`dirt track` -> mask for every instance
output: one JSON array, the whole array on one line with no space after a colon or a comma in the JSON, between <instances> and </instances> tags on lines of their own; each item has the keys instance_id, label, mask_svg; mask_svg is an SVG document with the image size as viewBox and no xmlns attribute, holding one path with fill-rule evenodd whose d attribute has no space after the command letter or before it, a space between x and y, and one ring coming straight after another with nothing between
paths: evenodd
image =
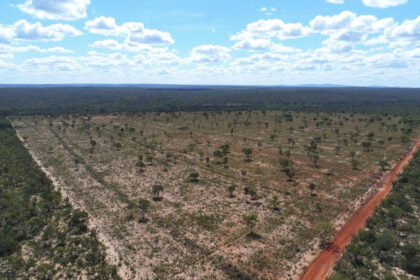
<instances>
[{"instance_id":1,"label":"dirt track","mask_svg":"<svg viewBox=\"0 0 420 280\"><path fill-rule=\"evenodd\" d=\"M392 183L396 180L398 176L409 163L413 157L413 156L420 148L420 139L418 139L416 143L408 154L405 155L395 166L390 173L385 176L381 189L368 200L352 217L337 234L333 240L331 246L327 249L323 250L313 262L309 265L301 279L304 280L321 280L326 278L332 274L335 262L340 258L346 246L350 243L353 236L359 232L359 230L363 228L367 219L372 215L375 209L387 195L388 195L392 188Z\"/></svg>"}]
</instances>

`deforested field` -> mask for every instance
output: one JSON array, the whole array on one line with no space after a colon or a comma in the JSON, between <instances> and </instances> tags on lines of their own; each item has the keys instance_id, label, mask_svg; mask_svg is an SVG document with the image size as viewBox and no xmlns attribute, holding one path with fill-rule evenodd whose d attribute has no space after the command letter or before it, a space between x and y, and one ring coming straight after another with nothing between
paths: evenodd
<instances>
[{"instance_id":1,"label":"deforested field","mask_svg":"<svg viewBox=\"0 0 420 280\"><path fill-rule=\"evenodd\" d=\"M32 116L11 118L13 125L31 153L73 205L89 213L91 227L97 230L99 239L108 247L108 261L118 266L120 276L126 279L297 279L323 246L375 189L381 177L409 149L420 133L420 127L403 117L385 114L318 113L277 111L187 112L94 115L89 116L67 115L58 117Z\"/></svg>"}]
</instances>

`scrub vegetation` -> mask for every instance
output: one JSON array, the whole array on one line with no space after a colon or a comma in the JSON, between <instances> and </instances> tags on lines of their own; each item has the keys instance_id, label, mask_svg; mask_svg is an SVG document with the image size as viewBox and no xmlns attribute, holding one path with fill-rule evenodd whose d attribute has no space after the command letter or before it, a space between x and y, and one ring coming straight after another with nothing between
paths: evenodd
<instances>
[{"instance_id":1,"label":"scrub vegetation","mask_svg":"<svg viewBox=\"0 0 420 280\"><path fill-rule=\"evenodd\" d=\"M361 231L347 248L345 254L335 267L335 273L330 280L359 279L420 279L420 224L419 220L420 214L420 153L417 153L409 166L406 167L404 173L400 175L398 182L394 183L393 189L391 193L382 203L375 212L374 216L367 221L366 228Z\"/></svg>"},{"instance_id":2,"label":"scrub vegetation","mask_svg":"<svg viewBox=\"0 0 420 280\"><path fill-rule=\"evenodd\" d=\"M277 279L280 274L286 279L296 278L320 250L327 245L333 235L376 188L382 174L405 154L420 133L416 119L385 114L318 113L286 111L257 111L168 112L77 116L65 115L57 117L31 116L13 118L13 124L32 152L60 184L64 192L94 218L95 228L103 234L101 241L115 252L110 260L119 267L120 276L129 279L142 277L180 279L190 278L211 279Z\"/></svg>"},{"instance_id":3,"label":"scrub vegetation","mask_svg":"<svg viewBox=\"0 0 420 280\"><path fill-rule=\"evenodd\" d=\"M313 88L165 87L47 87L13 87L0 89L0 115L7 115L17 134L3 118L0 123L0 242L0 278L15 279L195 279L297 279L320 251L330 246L331 238L381 185L381 179L409 150L420 134L420 95L418 89ZM415 163L400 180L395 191L356 239L338 266L335 279L350 279L356 275L373 275L369 279L387 279L392 276L417 277L418 241L418 214L416 199Z\"/></svg>"},{"instance_id":4,"label":"scrub vegetation","mask_svg":"<svg viewBox=\"0 0 420 280\"><path fill-rule=\"evenodd\" d=\"M0 117L0 279L119 279L116 267L110 266L105 262L105 248L98 242L95 232L87 228L88 214L78 209L74 209L66 199L62 199L59 192L55 191L53 185L32 159L28 152L16 136L15 132L6 119Z\"/></svg>"}]
</instances>

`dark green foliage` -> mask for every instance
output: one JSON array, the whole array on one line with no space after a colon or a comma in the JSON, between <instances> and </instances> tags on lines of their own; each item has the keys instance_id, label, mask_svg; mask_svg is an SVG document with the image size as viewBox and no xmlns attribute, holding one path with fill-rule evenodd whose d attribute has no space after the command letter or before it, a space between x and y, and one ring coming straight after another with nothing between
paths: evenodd
<instances>
[{"instance_id":1,"label":"dark green foliage","mask_svg":"<svg viewBox=\"0 0 420 280\"><path fill-rule=\"evenodd\" d=\"M335 269L336 273L329 279L397 279L393 273L391 268L396 267L415 277L420 277L420 224L419 220L420 214L420 152L414 156L414 158L399 179L394 185L393 191L382 203L375 212L374 216L367 221L366 227L356 236L348 247L343 257L338 263Z\"/></svg>"},{"instance_id":2,"label":"dark green foliage","mask_svg":"<svg viewBox=\"0 0 420 280\"><path fill-rule=\"evenodd\" d=\"M373 88L292 88L214 87L204 86L120 87L76 87L6 87L0 88L0 115L20 115L45 114L49 115L72 114L104 114L120 112L134 113L139 112L165 111L169 112L180 111L208 111L231 110L272 110L330 112L402 114L407 115L420 113L420 91L416 89L387 88L383 89ZM288 122L293 120L292 115L285 113L284 121Z\"/></svg>"},{"instance_id":3,"label":"dark green foliage","mask_svg":"<svg viewBox=\"0 0 420 280\"><path fill-rule=\"evenodd\" d=\"M84 271L89 275L89 279L119 279L115 268L106 264L104 247L98 242L94 233L87 229L87 214L80 210L73 210L69 203L62 200L59 193L55 191L50 181L34 162L29 154L17 138L14 131L6 119L0 118L0 279L59 279L58 274L72 273L72 275L79 275ZM23 252L21 247L26 247ZM24 253L26 258L22 258Z\"/></svg>"},{"instance_id":4,"label":"dark green foliage","mask_svg":"<svg viewBox=\"0 0 420 280\"><path fill-rule=\"evenodd\" d=\"M199 182L199 173L195 172L189 174L189 178L190 182L196 183Z\"/></svg>"}]
</instances>

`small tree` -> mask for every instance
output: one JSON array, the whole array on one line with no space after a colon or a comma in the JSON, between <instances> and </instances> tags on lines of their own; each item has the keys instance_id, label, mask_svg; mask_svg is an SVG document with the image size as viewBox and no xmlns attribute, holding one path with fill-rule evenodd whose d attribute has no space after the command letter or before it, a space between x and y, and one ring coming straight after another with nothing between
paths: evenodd
<instances>
[{"instance_id":1,"label":"small tree","mask_svg":"<svg viewBox=\"0 0 420 280\"><path fill-rule=\"evenodd\" d=\"M362 144L363 148L367 151L370 151L372 146L372 143L368 141L366 141L362 142Z\"/></svg>"},{"instance_id":2,"label":"small tree","mask_svg":"<svg viewBox=\"0 0 420 280\"><path fill-rule=\"evenodd\" d=\"M382 160L380 161L379 162L379 166L381 167L382 171L386 171L387 165L388 167L388 162L387 162L383 160Z\"/></svg>"},{"instance_id":3,"label":"small tree","mask_svg":"<svg viewBox=\"0 0 420 280\"><path fill-rule=\"evenodd\" d=\"M245 155L246 156L246 160L247 162L251 162L252 160L252 158L251 157L253 152L251 148L244 148L242 151Z\"/></svg>"},{"instance_id":4,"label":"small tree","mask_svg":"<svg viewBox=\"0 0 420 280\"><path fill-rule=\"evenodd\" d=\"M314 191L316 187L317 186L313 183L310 183L309 186L308 186L311 192L312 197L313 196L317 196L316 195L314 192Z\"/></svg>"},{"instance_id":5,"label":"small tree","mask_svg":"<svg viewBox=\"0 0 420 280\"><path fill-rule=\"evenodd\" d=\"M159 201L163 199L162 198L161 199L160 194L163 190L163 186L161 185L155 185L152 187L152 191L155 197L154 198L155 201Z\"/></svg>"},{"instance_id":6,"label":"small tree","mask_svg":"<svg viewBox=\"0 0 420 280\"><path fill-rule=\"evenodd\" d=\"M114 145L118 152L119 150L120 152L120 150L122 147L121 143L115 143Z\"/></svg>"},{"instance_id":7,"label":"small tree","mask_svg":"<svg viewBox=\"0 0 420 280\"><path fill-rule=\"evenodd\" d=\"M248 227L250 231L249 235L254 235L254 229L256 225L257 221L258 223L258 218L257 214L253 213L251 213L243 216L243 220L244 222Z\"/></svg>"},{"instance_id":8,"label":"small tree","mask_svg":"<svg viewBox=\"0 0 420 280\"><path fill-rule=\"evenodd\" d=\"M336 155L339 155L341 148L340 146L336 146L335 149Z\"/></svg>"},{"instance_id":9,"label":"small tree","mask_svg":"<svg viewBox=\"0 0 420 280\"><path fill-rule=\"evenodd\" d=\"M358 168L359 162L354 158L352 158L351 161L351 163L353 170L357 170Z\"/></svg>"},{"instance_id":10,"label":"small tree","mask_svg":"<svg viewBox=\"0 0 420 280\"><path fill-rule=\"evenodd\" d=\"M231 185L228 187L229 197L232 198L235 196L233 194L236 189L236 186L235 185Z\"/></svg>"},{"instance_id":11,"label":"small tree","mask_svg":"<svg viewBox=\"0 0 420 280\"><path fill-rule=\"evenodd\" d=\"M271 203L273 211L280 211L279 204L280 204L279 197L276 195L274 195L271 200Z\"/></svg>"},{"instance_id":12,"label":"small tree","mask_svg":"<svg viewBox=\"0 0 420 280\"><path fill-rule=\"evenodd\" d=\"M284 172L287 177L289 182L293 181L293 179L295 175L295 169L291 160L289 159L282 159L280 162L280 163L282 167L282 172Z\"/></svg>"},{"instance_id":13,"label":"small tree","mask_svg":"<svg viewBox=\"0 0 420 280\"><path fill-rule=\"evenodd\" d=\"M221 149L224 155L226 155L230 153L230 146L227 142L227 144L225 144L219 147L219 149Z\"/></svg>"},{"instance_id":14,"label":"small tree","mask_svg":"<svg viewBox=\"0 0 420 280\"><path fill-rule=\"evenodd\" d=\"M191 182L195 183L199 182L199 174L196 172L192 172L194 173L190 173L189 177L190 181Z\"/></svg>"},{"instance_id":15,"label":"small tree","mask_svg":"<svg viewBox=\"0 0 420 280\"><path fill-rule=\"evenodd\" d=\"M147 213L150 206L150 202L146 199L140 198L139 201L139 209L142 215L142 216L139 220L140 223L144 223L148 221L145 217L146 212Z\"/></svg>"},{"instance_id":16,"label":"small tree","mask_svg":"<svg viewBox=\"0 0 420 280\"><path fill-rule=\"evenodd\" d=\"M316 187L317 186L313 183L310 183L309 185L309 189L312 191L314 191Z\"/></svg>"},{"instance_id":17,"label":"small tree","mask_svg":"<svg viewBox=\"0 0 420 280\"><path fill-rule=\"evenodd\" d=\"M252 185L245 187L244 190L245 194L250 195L252 200L258 200L260 198L254 186Z\"/></svg>"},{"instance_id":18,"label":"small tree","mask_svg":"<svg viewBox=\"0 0 420 280\"><path fill-rule=\"evenodd\" d=\"M221 150L216 150L213 154L214 157L218 157L219 158L223 157L224 154L223 153Z\"/></svg>"},{"instance_id":19,"label":"small tree","mask_svg":"<svg viewBox=\"0 0 420 280\"><path fill-rule=\"evenodd\" d=\"M295 144L296 144L294 139L292 138L288 138L288 142L289 146L295 146ZM293 128L290 130L293 131Z\"/></svg>"},{"instance_id":20,"label":"small tree","mask_svg":"<svg viewBox=\"0 0 420 280\"><path fill-rule=\"evenodd\" d=\"M96 148L95 147L97 144L98 143L94 140L90 140L90 144L92 148Z\"/></svg>"},{"instance_id":21,"label":"small tree","mask_svg":"<svg viewBox=\"0 0 420 280\"><path fill-rule=\"evenodd\" d=\"M316 153L310 153L309 156L310 158L313 162L315 167L317 168L318 166L318 162L320 158L318 154Z\"/></svg>"}]
</instances>

